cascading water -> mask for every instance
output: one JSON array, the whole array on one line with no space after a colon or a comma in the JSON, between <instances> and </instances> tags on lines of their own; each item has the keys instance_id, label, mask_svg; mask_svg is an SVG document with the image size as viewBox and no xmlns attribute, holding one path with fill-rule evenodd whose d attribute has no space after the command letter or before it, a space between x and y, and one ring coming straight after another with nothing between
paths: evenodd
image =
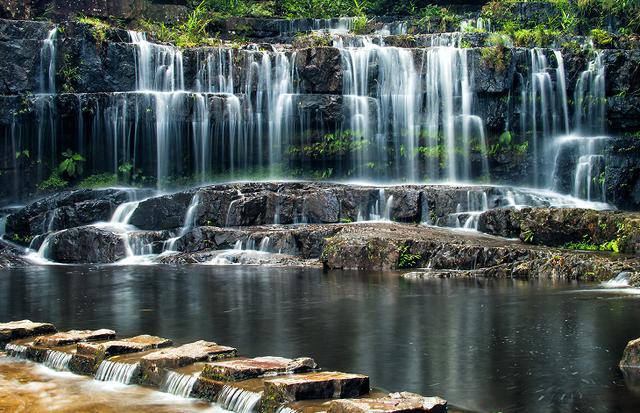
<instances>
[{"instance_id":1,"label":"cascading water","mask_svg":"<svg viewBox=\"0 0 640 413\"><path fill-rule=\"evenodd\" d=\"M198 375L184 374L169 371L165 376L160 386L160 390L163 392L186 398L189 397L198 378Z\"/></svg>"},{"instance_id":2,"label":"cascading water","mask_svg":"<svg viewBox=\"0 0 640 413\"><path fill-rule=\"evenodd\" d=\"M99 366L95 376L95 380L104 381L117 382L123 384L131 384L139 371L139 367L138 363L121 363L104 360Z\"/></svg>"},{"instance_id":3,"label":"cascading water","mask_svg":"<svg viewBox=\"0 0 640 413\"><path fill-rule=\"evenodd\" d=\"M258 407L262 394L227 385L224 385L217 397L216 402L224 408L237 413L250 413L257 412Z\"/></svg>"},{"instance_id":4,"label":"cascading water","mask_svg":"<svg viewBox=\"0 0 640 413\"><path fill-rule=\"evenodd\" d=\"M26 359L26 357L27 347L23 345L13 344L10 343L5 346L5 351L9 357L11 357L21 359Z\"/></svg>"},{"instance_id":5,"label":"cascading water","mask_svg":"<svg viewBox=\"0 0 640 413\"><path fill-rule=\"evenodd\" d=\"M52 94L56 93L56 83L55 79L56 73L56 39L58 31L58 27L55 27L50 30L47 37L43 42L40 52L40 92L43 93Z\"/></svg>"},{"instance_id":6,"label":"cascading water","mask_svg":"<svg viewBox=\"0 0 640 413\"><path fill-rule=\"evenodd\" d=\"M54 370L61 371L67 371L69 367L69 363L71 360L73 355L71 353L67 353L53 350L48 350L44 364L44 365Z\"/></svg>"},{"instance_id":7,"label":"cascading water","mask_svg":"<svg viewBox=\"0 0 640 413\"><path fill-rule=\"evenodd\" d=\"M487 174L486 144L482 119L473 114L473 77L468 62L466 50L450 46L434 47L420 51L375 45L369 38L363 38L361 47L342 47L344 105L349 127L355 138L362 138L366 144L355 157L352 168L359 177L389 178L384 169L376 176L371 176L371 170L390 161L396 167L392 176L410 181L420 180L425 176L435 180L462 181L472 179L471 149L475 147L482 158L480 175ZM377 81L375 90L370 90L372 75ZM393 152L388 155L387 144L392 142ZM417 163L418 155L424 157L424 165Z\"/></svg>"},{"instance_id":8,"label":"cascading water","mask_svg":"<svg viewBox=\"0 0 640 413\"><path fill-rule=\"evenodd\" d=\"M177 236L170 239L165 243L165 251L174 251L176 241L182 237L191 229L195 226L196 213L200 204L200 196L197 192L193 197L185 215L185 217L182 228Z\"/></svg>"}]
</instances>

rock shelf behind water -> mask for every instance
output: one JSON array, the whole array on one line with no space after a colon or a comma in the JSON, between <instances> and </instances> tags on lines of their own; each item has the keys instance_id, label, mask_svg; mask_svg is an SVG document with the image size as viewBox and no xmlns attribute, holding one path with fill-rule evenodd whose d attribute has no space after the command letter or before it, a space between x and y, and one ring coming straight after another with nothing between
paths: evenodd
<instances>
[{"instance_id":1,"label":"rock shelf behind water","mask_svg":"<svg viewBox=\"0 0 640 413\"><path fill-rule=\"evenodd\" d=\"M106 329L101 329L99 330L72 330L65 332L61 332L50 335L37 337L34 341L34 345L46 347L54 347L65 346L80 342L84 342L104 340L110 340L114 339L116 335L115 331Z\"/></svg>"}]
</instances>

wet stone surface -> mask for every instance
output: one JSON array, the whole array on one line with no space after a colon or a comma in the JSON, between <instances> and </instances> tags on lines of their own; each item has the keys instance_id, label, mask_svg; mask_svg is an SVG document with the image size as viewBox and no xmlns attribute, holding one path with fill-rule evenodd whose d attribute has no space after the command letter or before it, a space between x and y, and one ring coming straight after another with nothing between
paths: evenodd
<instances>
[{"instance_id":1,"label":"wet stone surface","mask_svg":"<svg viewBox=\"0 0 640 413\"><path fill-rule=\"evenodd\" d=\"M410 412L415 413L419 412L440 413L445 413L447 410L447 401L438 397L423 397L417 394L405 393L392 393L388 397L380 398L368 398L339 400L331 402L328 413L354 413L377 412L391 413Z\"/></svg>"},{"instance_id":2,"label":"wet stone surface","mask_svg":"<svg viewBox=\"0 0 640 413\"><path fill-rule=\"evenodd\" d=\"M61 332L50 335L37 337L34 341L34 345L45 347L54 347L65 346L79 342L83 342L105 340L110 340L114 339L116 335L115 331L106 329L101 329L99 330L72 330L65 332Z\"/></svg>"},{"instance_id":3,"label":"wet stone surface","mask_svg":"<svg viewBox=\"0 0 640 413\"><path fill-rule=\"evenodd\" d=\"M10 341L33 336L54 333L58 330L50 323L34 322L30 320L22 320L20 321L14 321L0 324L0 348L3 348L6 343Z\"/></svg>"},{"instance_id":4,"label":"wet stone surface","mask_svg":"<svg viewBox=\"0 0 640 413\"><path fill-rule=\"evenodd\" d=\"M209 364L203 369L202 376L205 378L222 381L235 381L244 380L261 376L266 374L293 373L309 371L317 367L316 363L311 358L299 358L294 360L280 357L260 357L251 359L239 359L224 361Z\"/></svg>"}]
</instances>

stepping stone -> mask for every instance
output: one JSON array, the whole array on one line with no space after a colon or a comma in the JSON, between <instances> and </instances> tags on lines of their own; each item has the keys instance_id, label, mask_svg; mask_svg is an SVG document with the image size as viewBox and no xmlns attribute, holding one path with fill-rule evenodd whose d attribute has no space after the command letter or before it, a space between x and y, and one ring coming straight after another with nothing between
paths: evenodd
<instances>
[{"instance_id":1,"label":"stepping stone","mask_svg":"<svg viewBox=\"0 0 640 413\"><path fill-rule=\"evenodd\" d=\"M404 393L391 393L389 397L377 398L369 398L338 400L332 402L327 413L364 413L368 412L381 413L415 413L419 412L436 413L446 413L447 407L447 401L439 397L424 397L416 394Z\"/></svg>"},{"instance_id":2,"label":"stepping stone","mask_svg":"<svg viewBox=\"0 0 640 413\"><path fill-rule=\"evenodd\" d=\"M202 373L202 377L218 381L236 381L254 378L267 374L279 374L305 372L318 368L313 359L307 358L290 359L278 357L259 357L257 358L243 358L212 363L206 365Z\"/></svg>"},{"instance_id":3,"label":"stepping stone","mask_svg":"<svg viewBox=\"0 0 640 413\"><path fill-rule=\"evenodd\" d=\"M640 374L640 338L633 340L629 341L625 349L621 360L619 366L622 370L626 370L635 369L637 374Z\"/></svg>"},{"instance_id":4,"label":"stepping stone","mask_svg":"<svg viewBox=\"0 0 640 413\"><path fill-rule=\"evenodd\" d=\"M37 337L34 342L34 345L45 347L57 347L71 345L80 342L84 342L104 340L113 340L116 334L115 331L106 329L102 329L98 330L73 330L65 332L61 332L50 335Z\"/></svg>"},{"instance_id":5,"label":"stepping stone","mask_svg":"<svg viewBox=\"0 0 640 413\"><path fill-rule=\"evenodd\" d=\"M34 322L27 320L22 320L20 321L14 321L6 323L0 323L0 348L4 348L4 345L10 341L40 335L48 334L57 332L56 328L51 323Z\"/></svg>"},{"instance_id":6,"label":"stepping stone","mask_svg":"<svg viewBox=\"0 0 640 413\"><path fill-rule=\"evenodd\" d=\"M76 352L69 363L69 368L71 372L84 375L94 375L99 365L103 360L113 356L125 354L141 352L170 346L173 342L168 339L147 335L142 335L134 337L100 343L78 343Z\"/></svg>"},{"instance_id":7,"label":"stepping stone","mask_svg":"<svg viewBox=\"0 0 640 413\"><path fill-rule=\"evenodd\" d=\"M264 380L263 412L273 412L284 403L304 400L359 397L369 392L369 376L336 372L318 372Z\"/></svg>"},{"instance_id":8,"label":"stepping stone","mask_svg":"<svg viewBox=\"0 0 640 413\"><path fill-rule=\"evenodd\" d=\"M235 357L237 350L231 347L222 346L212 342L202 341L191 343L175 348L160 350L143 356L140 360L140 364L143 380L145 384L159 386L167 369L176 369L203 361L211 361L231 357Z\"/></svg>"},{"instance_id":9,"label":"stepping stone","mask_svg":"<svg viewBox=\"0 0 640 413\"><path fill-rule=\"evenodd\" d=\"M116 355L139 352L170 346L173 342L168 339L147 335L140 335L134 337L95 344L87 343L78 343L77 352L82 355L91 356L96 356L104 358L108 358Z\"/></svg>"}]
</instances>

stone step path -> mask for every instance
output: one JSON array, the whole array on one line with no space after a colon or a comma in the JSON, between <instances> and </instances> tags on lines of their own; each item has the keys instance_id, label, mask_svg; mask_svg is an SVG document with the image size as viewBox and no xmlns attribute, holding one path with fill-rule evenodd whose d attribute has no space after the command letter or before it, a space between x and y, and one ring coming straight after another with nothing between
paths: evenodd
<instances>
[{"instance_id":1,"label":"stone step path","mask_svg":"<svg viewBox=\"0 0 640 413\"><path fill-rule=\"evenodd\" d=\"M6 350L6 355L20 357L46 365L57 370L68 370L74 373L93 377L98 380L144 385L183 397L194 397L206 400L238 413L317 412L345 413L350 412L446 412L447 402L439 397L425 397L410 393L393 393L389 395L371 392L369 378L365 375L319 370L314 360L306 357L294 359L278 357L260 357L252 358L238 357L236 348L202 340L172 348L172 341L161 337L142 335L118 339L114 330L73 330L59 333L52 324L23 320L0 324L0 350Z\"/></svg>"}]
</instances>

